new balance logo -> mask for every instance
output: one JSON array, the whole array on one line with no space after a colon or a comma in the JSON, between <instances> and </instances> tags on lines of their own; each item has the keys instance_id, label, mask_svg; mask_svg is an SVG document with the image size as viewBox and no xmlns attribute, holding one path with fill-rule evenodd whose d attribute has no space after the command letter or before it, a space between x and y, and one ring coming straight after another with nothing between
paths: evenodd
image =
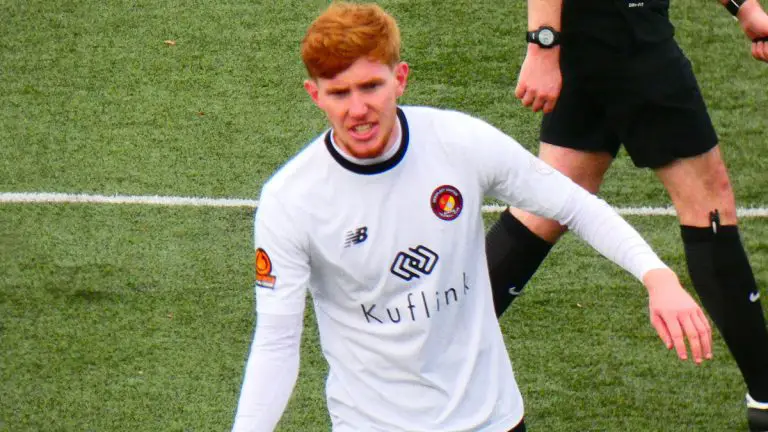
<instances>
[{"instance_id":1,"label":"new balance logo","mask_svg":"<svg viewBox=\"0 0 768 432\"><path fill-rule=\"evenodd\" d=\"M345 239L344 248L359 244L363 242L368 238L367 231L367 227L363 226L352 231L347 232Z\"/></svg>"},{"instance_id":2,"label":"new balance logo","mask_svg":"<svg viewBox=\"0 0 768 432\"><path fill-rule=\"evenodd\" d=\"M421 245L414 248L409 248L407 253L402 251L398 253L393 262L390 269L391 273L406 281L409 281L414 278L418 278L422 275L427 275L431 273L435 266L438 260L438 255L431 250Z\"/></svg>"}]
</instances>

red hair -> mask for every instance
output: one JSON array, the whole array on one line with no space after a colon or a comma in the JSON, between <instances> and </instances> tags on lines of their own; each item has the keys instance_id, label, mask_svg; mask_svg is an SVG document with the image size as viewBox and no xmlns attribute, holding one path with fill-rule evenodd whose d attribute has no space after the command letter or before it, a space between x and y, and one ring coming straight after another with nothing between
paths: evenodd
<instances>
[{"instance_id":1,"label":"red hair","mask_svg":"<svg viewBox=\"0 0 768 432\"><path fill-rule=\"evenodd\" d=\"M301 43L301 57L311 78L331 78L350 67L357 59L364 58L394 67L400 60L400 34L396 21L380 7L374 4L357 4L342 2L334 2L311 24Z\"/></svg>"}]
</instances>

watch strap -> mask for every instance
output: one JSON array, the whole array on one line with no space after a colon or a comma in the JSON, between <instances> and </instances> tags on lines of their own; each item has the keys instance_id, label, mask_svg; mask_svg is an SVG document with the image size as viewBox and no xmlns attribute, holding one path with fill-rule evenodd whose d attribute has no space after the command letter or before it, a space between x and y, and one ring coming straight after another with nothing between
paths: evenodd
<instances>
[{"instance_id":1,"label":"watch strap","mask_svg":"<svg viewBox=\"0 0 768 432\"><path fill-rule=\"evenodd\" d=\"M735 17L737 16L739 10L746 0L728 0L724 5L727 10Z\"/></svg>"},{"instance_id":2,"label":"watch strap","mask_svg":"<svg viewBox=\"0 0 768 432\"><path fill-rule=\"evenodd\" d=\"M560 44L560 33L553 28L549 26L542 26L537 29L533 31L526 31L526 43L534 43L544 48L551 48L555 46ZM547 30L551 31L553 36L553 40L551 44L547 45L543 44L540 39L539 35L542 30Z\"/></svg>"}]
</instances>

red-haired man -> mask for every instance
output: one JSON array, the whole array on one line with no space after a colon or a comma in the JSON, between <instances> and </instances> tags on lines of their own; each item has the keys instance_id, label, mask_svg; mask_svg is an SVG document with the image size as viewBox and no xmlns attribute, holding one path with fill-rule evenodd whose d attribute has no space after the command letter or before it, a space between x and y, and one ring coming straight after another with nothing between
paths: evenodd
<instances>
[{"instance_id":1,"label":"red-haired man","mask_svg":"<svg viewBox=\"0 0 768 432\"><path fill-rule=\"evenodd\" d=\"M407 84L409 66L400 60L400 36L395 20L376 5L334 3L313 22L302 42L302 57L310 76L304 87L314 103L326 114L331 127L286 164L264 185L255 219L257 323L234 423L234 431L271 431L281 417L298 376L300 339L307 290L311 294L323 353L330 367L325 390L333 431L525 431L523 403L494 310L485 255L484 230L481 208L485 195L560 221L602 253L643 281L649 290L652 321L661 338L683 358L687 358L686 336L696 363L711 356L711 331L702 311L641 237L612 208L533 156L514 140L483 121L462 113L425 107L397 106Z\"/></svg>"}]
</instances>

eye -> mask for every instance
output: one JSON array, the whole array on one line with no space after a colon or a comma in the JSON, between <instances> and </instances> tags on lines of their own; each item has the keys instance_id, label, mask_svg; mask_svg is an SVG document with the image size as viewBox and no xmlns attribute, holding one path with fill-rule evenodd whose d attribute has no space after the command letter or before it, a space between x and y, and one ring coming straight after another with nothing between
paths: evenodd
<instances>
[{"instance_id":1,"label":"eye","mask_svg":"<svg viewBox=\"0 0 768 432\"><path fill-rule=\"evenodd\" d=\"M372 91L376 89L381 86L381 82L375 81L377 82L371 82L363 84L361 87L363 91Z\"/></svg>"}]
</instances>

